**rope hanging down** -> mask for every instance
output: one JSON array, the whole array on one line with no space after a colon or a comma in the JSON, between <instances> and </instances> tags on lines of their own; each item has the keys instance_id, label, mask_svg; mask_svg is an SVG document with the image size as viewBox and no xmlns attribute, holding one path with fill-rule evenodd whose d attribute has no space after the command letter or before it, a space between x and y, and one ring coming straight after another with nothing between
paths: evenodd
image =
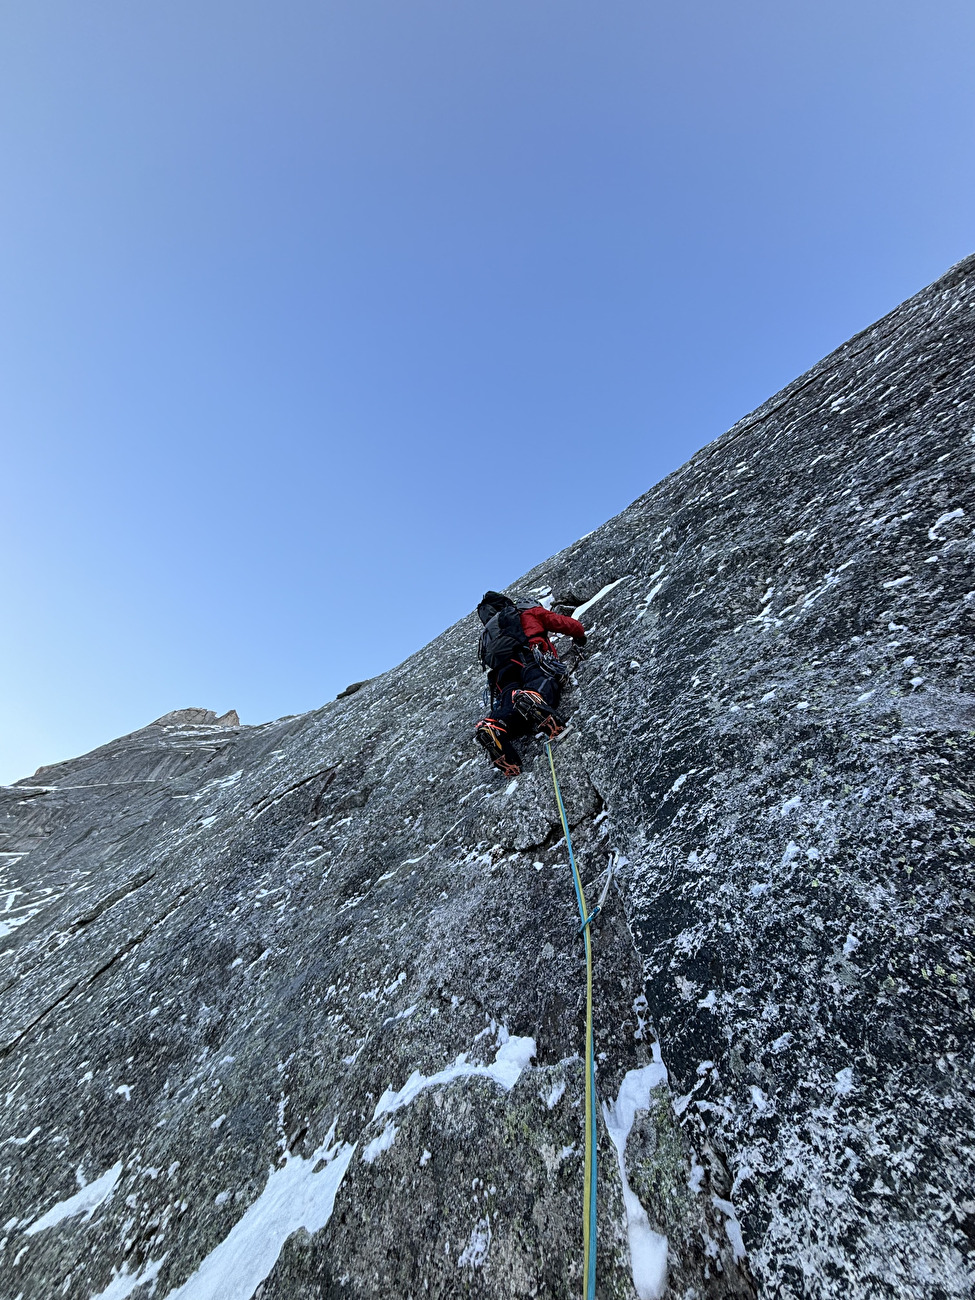
<instances>
[{"instance_id":1,"label":"rope hanging down","mask_svg":"<svg viewBox=\"0 0 975 1300\"><path fill-rule=\"evenodd\" d=\"M596 1181L597 1167L594 1147L596 1126L595 1077L592 1002L593 969L590 924L599 908L592 915L588 911L583 886L574 856L567 818L558 782L550 742L545 745L568 852L578 906L585 949L587 986L585 1068L586 1076L585 1099L585 1143L583 1217L584 1222L583 1261L585 1283L584 1300L595 1300L597 1221Z\"/></svg>"}]
</instances>

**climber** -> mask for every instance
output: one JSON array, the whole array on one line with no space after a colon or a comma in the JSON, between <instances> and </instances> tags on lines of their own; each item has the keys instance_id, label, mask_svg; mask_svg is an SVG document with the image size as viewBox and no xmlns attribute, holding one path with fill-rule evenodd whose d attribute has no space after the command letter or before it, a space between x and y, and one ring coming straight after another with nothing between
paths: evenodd
<instances>
[{"instance_id":1,"label":"climber","mask_svg":"<svg viewBox=\"0 0 975 1300\"><path fill-rule=\"evenodd\" d=\"M495 766L507 776L519 775L522 760L511 739L539 729L554 738L563 728L564 721L556 709L569 670L560 660L547 634L553 631L570 636L579 648L587 642L583 625L574 618L554 613L541 605L518 604L502 594L488 590L476 609L483 626L479 646L480 663L487 670L491 711L476 724L475 736Z\"/></svg>"}]
</instances>

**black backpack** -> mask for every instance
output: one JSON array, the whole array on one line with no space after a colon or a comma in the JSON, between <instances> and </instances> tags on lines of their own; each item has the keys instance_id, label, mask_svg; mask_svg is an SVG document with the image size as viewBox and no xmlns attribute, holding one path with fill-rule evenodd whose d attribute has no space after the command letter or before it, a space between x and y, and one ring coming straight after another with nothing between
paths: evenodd
<instances>
[{"instance_id":1,"label":"black backpack","mask_svg":"<svg viewBox=\"0 0 975 1300\"><path fill-rule=\"evenodd\" d=\"M482 668L496 671L513 660L523 663L530 643L522 628L519 609L513 603L498 611L488 621L482 631L479 644L479 657Z\"/></svg>"}]
</instances>

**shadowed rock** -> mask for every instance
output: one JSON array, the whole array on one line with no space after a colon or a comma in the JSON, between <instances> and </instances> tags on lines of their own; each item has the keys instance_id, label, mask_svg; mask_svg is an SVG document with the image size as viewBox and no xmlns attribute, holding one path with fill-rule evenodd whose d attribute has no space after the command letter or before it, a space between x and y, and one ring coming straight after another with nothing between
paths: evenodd
<instances>
[{"instance_id":1,"label":"shadowed rock","mask_svg":"<svg viewBox=\"0 0 975 1300\"><path fill-rule=\"evenodd\" d=\"M352 683L336 696L336 700L341 700L351 696L360 690L364 686L368 684L368 680Z\"/></svg>"}]
</instances>

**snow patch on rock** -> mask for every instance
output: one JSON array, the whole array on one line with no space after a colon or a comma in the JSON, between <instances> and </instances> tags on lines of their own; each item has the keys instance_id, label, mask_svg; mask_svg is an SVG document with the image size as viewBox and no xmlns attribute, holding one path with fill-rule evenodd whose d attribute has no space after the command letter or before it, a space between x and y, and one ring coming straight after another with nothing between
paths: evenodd
<instances>
[{"instance_id":1,"label":"snow patch on rock","mask_svg":"<svg viewBox=\"0 0 975 1300\"><path fill-rule=\"evenodd\" d=\"M26 1235L30 1236L54 1226L67 1218L84 1213L89 1220L94 1213L113 1193L122 1171L122 1162L120 1161L91 1183L86 1183L79 1167L76 1175L79 1185L79 1191L72 1196L55 1204L27 1228Z\"/></svg>"},{"instance_id":2,"label":"snow patch on rock","mask_svg":"<svg viewBox=\"0 0 975 1300\"><path fill-rule=\"evenodd\" d=\"M228 1234L204 1259L195 1272L179 1287L168 1293L167 1300L249 1300L271 1271L287 1238L303 1227L310 1235L320 1231L329 1222L334 1206L335 1198L356 1147L350 1143L333 1144L336 1125L334 1121L324 1141L307 1159L287 1154L284 1166L272 1170L262 1192Z\"/></svg>"},{"instance_id":3,"label":"snow patch on rock","mask_svg":"<svg viewBox=\"0 0 975 1300\"><path fill-rule=\"evenodd\" d=\"M654 1044L654 1061L647 1066L626 1072L615 1103L603 1103L603 1113L606 1126L615 1147L623 1191L633 1282L639 1300L659 1300L665 1294L667 1282L668 1239L651 1227L645 1210L628 1183L625 1161L626 1144L638 1110L648 1110L652 1089L667 1082L667 1071L660 1058L659 1045Z\"/></svg>"},{"instance_id":4,"label":"snow patch on rock","mask_svg":"<svg viewBox=\"0 0 975 1300\"><path fill-rule=\"evenodd\" d=\"M427 1088L449 1083L464 1077L481 1077L491 1079L507 1091L512 1088L537 1051L534 1037L506 1037L498 1049L494 1061L489 1065L470 1063L467 1052L460 1054L451 1065L428 1077L415 1070L399 1091L386 1090L377 1103L372 1120L409 1104L419 1093Z\"/></svg>"}]
</instances>

